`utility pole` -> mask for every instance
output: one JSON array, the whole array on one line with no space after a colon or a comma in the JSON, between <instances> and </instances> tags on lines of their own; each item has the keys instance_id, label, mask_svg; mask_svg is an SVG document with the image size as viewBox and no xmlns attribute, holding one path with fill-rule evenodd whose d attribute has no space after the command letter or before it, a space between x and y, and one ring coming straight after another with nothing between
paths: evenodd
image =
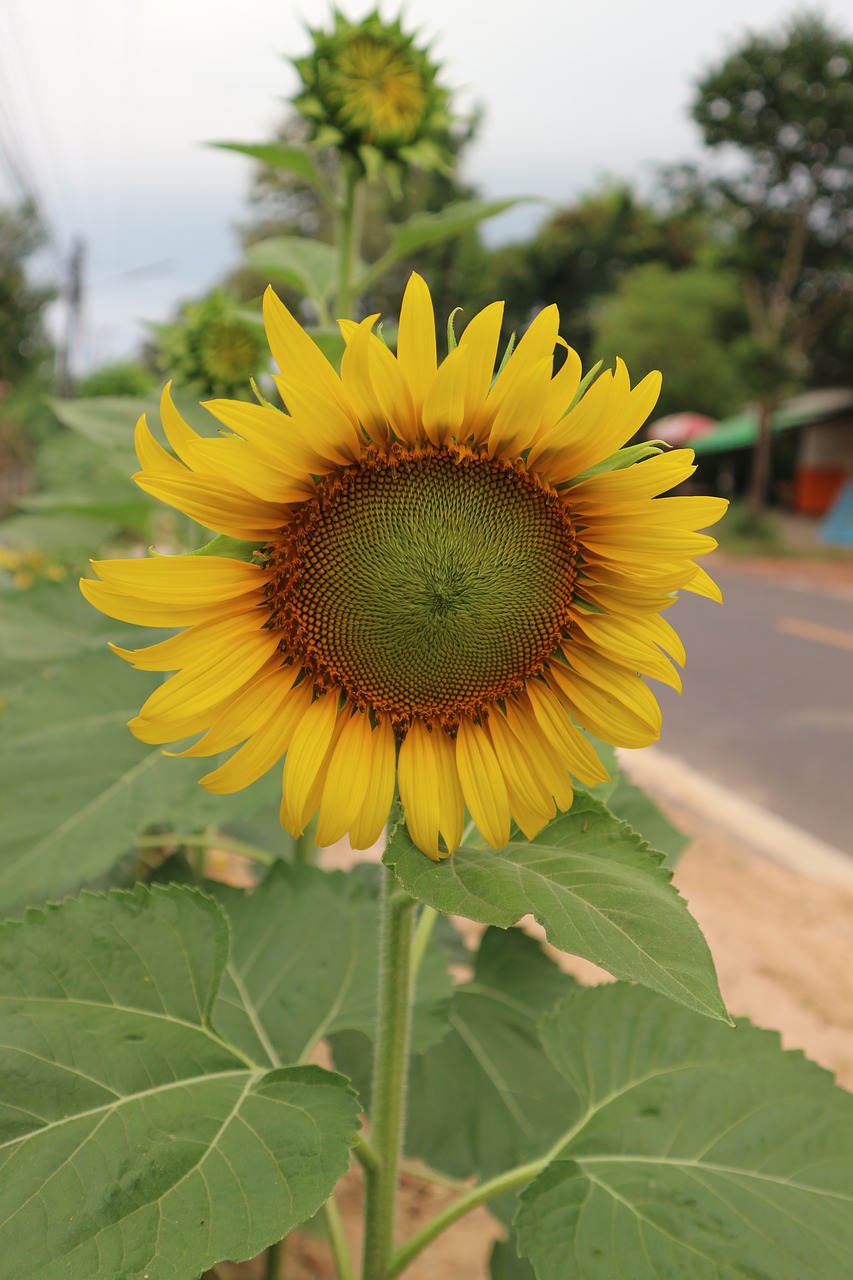
<instances>
[{"instance_id":1,"label":"utility pole","mask_svg":"<svg viewBox=\"0 0 853 1280\"><path fill-rule=\"evenodd\" d=\"M81 236L73 240L68 263L68 272L63 292L66 308L65 337L58 356L57 373L57 389L60 396L67 397L73 393L74 383L73 366L80 347L82 332L84 286L83 279L85 255L85 243Z\"/></svg>"}]
</instances>

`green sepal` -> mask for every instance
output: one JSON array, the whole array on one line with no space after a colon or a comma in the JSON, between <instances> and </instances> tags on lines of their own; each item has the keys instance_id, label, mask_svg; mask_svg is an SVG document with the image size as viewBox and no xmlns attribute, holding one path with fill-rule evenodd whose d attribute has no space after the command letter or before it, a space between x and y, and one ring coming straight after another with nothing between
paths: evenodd
<instances>
[{"instance_id":1,"label":"green sepal","mask_svg":"<svg viewBox=\"0 0 853 1280\"><path fill-rule=\"evenodd\" d=\"M257 553L262 551L267 544L259 542L248 542L225 535L220 534L203 546L189 553L195 556L214 556L256 563L257 559Z\"/></svg>"},{"instance_id":2,"label":"green sepal","mask_svg":"<svg viewBox=\"0 0 853 1280\"><path fill-rule=\"evenodd\" d=\"M563 489L572 487L595 476L627 468L650 457L656 456L664 452L655 442L645 441L638 444L623 448L573 478L559 487Z\"/></svg>"},{"instance_id":3,"label":"green sepal","mask_svg":"<svg viewBox=\"0 0 853 1280\"><path fill-rule=\"evenodd\" d=\"M581 379L576 392L571 402L566 411L566 415L576 406L591 384L599 374L603 365L603 360L599 360L590 369L585 376Z\"/></svg>"}]
</instances>

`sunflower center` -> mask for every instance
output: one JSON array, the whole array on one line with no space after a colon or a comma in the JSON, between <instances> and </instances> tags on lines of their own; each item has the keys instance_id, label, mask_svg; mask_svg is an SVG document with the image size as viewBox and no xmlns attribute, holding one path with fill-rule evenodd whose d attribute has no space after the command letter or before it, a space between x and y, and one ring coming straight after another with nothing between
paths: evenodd
<instances>
[{"instance_id":1,"label":"sunflower center","mask_svg":"<svg viewBox=\"0 0 853 1280\"><path fill-rule=\"evenodd\" d=\"M571 523L559 499L520 469L488 457L427 448L391 457L372 455L322 486L302 507L268 558L270 625L283 630L282 650L303 665L318 685L338 684L358 706L389 713L398 732L404 732L414 716L434 719L452 729L463 715L480 715L493 703L521 689L525 680L541 670L567 625L575 574L575 540Z\"/></svg>"}]
</instances>

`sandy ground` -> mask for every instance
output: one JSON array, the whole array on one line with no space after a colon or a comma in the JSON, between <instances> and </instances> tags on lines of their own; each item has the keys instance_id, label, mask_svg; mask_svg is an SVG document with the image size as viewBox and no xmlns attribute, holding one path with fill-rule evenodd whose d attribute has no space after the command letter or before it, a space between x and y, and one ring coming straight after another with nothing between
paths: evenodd
<instances>
[{"instance_id":1,"label":"sandy ground","mask_svg":"<svg viewBox=\"0 0 853 1280\"><path fill-rule=\"evenodd\" d=\"M717 965L723 995L732 1014L749 1016L758 1025L779 1029L784 1047L801 1050L836 1074L838 1082L853 1090L853 892L792 872L755 853L745 843L737 848L729 838L700 831L697 814L661 803L675 823L695 838L676 870L676 882L707 937ZM488 1280L487 1259L500 1228L482 1208L463 1220L425 1251L406 1273L407 1280ZM399 1239L404 1239L454 1198L447 1190L408 1176L401 1193ZM326 1245L297 1231L289 1238L282 1280L335 1280ZM339 1202L354 1254L358 1256L361 1191L359 1176L353 1173L340 1187ZM597 981L606 975L584 962L558 955L560 962L583 981ZM221 1269L221 1280L259 1280L263 1273L256 1264Z\"/></svg>"}]
</instances>

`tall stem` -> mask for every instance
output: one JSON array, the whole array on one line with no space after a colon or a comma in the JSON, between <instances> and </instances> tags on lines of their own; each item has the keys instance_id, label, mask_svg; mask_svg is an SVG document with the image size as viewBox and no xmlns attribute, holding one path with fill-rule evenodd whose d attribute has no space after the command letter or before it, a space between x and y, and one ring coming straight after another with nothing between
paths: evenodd
<instances>
[{"instance_id":1,"label":"tall stem","mask_svg":"<svg viewBox=\"0 0 853 1280\"><path fill-rule=\"evenodd\" d=\"M360 232L359 223L359 195L362 179L355 165L344 158L342 179L343 188L338 227L338 277L335 316L349 318L354 300L353 291L353 270L357 253Z\"/></svg>"},{"instance_id":2,"label":"tall stem","mask_svg":"<svg viewBox=\"0 0 853 1280\"><path fill-rule=\"evenodd\" d=\"M362 1280L384 1280L394 1249L394 1234L398 1171L403 1131L411 1007L412 944L414 920L414 900L401 891L391 870L386 868L383 882L379 985L371 1112L371 1144L379 1160L376 1168L365 1167L366 1204L364 1256Z\"/></svg>"}]
</instances>

